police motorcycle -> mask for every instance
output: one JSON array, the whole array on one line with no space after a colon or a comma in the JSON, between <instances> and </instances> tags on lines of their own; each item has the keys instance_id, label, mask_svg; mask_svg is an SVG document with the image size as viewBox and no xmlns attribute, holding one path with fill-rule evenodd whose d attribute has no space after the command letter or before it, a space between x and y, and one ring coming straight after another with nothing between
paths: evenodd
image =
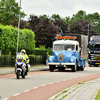
<instances>
[{"instance_id":1,"label":"police motorcycle","mask_svg":"<svg viewBox=\"0 0 100 100\"><path fill-rule=\"evenodd\" d=\"M16 78L19 79L20 77L21 75L23 79L24 77L25 79L26 66L26 64L24 60L24 54L21 52L19 52L16 57L15 62L15 70Z\"/></svg>"}]
</instances>

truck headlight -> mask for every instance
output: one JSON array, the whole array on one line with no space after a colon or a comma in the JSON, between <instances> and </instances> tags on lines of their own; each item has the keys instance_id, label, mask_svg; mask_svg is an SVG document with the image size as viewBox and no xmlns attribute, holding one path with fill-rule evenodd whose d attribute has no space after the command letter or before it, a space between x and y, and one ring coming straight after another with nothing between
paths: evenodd
<instances>
[{"instance_id":1,"label":"truck headlight","mask_svg":"<svg viewBox=\"0 0 100 100\"><path fill-rule=\"evenodd\" d=\"M69 60L72 62L75 60L71 59Z\"/></svg>"},{"instance_id":2,"label":"truck headlight","mask_svg":"<svg viewBox=\"0 0 100 100\"><path fill-rule=\"evenodd\" d=\"M51 57L49 60L52 61Z\"/></svg>"}]
</instances>

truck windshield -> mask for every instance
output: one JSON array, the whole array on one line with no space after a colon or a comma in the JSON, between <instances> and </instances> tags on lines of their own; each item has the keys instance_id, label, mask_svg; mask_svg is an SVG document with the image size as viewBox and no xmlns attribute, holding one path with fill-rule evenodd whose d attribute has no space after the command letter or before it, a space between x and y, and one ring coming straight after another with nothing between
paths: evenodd
<instances>
[{"instance_id":1,"label":"truck windshield","mask_svg":"<svg viewBox=\"0 0 100 100\"><path fill-rule=\"evenodd\" d=\"M100 49L100 44L90 44L89 47L91 49Z\"/></svg>"},{"instance_id":2,"label":"truck windshield","mask_svg":"<svg viewBox=\"0 0 100 100\"><path fill-rule=\"evenodd\" d=\"M64 45L60 44L55 44L53 50L56 51L63 51L64 49Z\"/></svg>"},{"instance_id":3,"label":"truck windshield","mask_svg":"<svg viewBox=\"0 0 100 100\"><path fill-rule=\"evenodd\" d=\"M75 45L65 45L65 50L68 50L69 52L69 50L73 51L75 47Z\"/></svg>"},{"instance_id":4,"label":"truck windshield","mask_svg":"<svg viewBox=\"0 0 100 100\"><path fill-rule=\"evenodd\" d=\"M75 49L75 45L67 44L63 45L65 44L55 44L53 50L56 51L73 51Z\"/></svg>"}]
</instances>

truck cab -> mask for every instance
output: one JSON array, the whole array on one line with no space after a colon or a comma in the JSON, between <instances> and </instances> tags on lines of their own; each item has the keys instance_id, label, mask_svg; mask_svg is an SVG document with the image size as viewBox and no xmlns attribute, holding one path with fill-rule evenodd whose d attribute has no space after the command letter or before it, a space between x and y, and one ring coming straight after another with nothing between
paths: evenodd
<instances>
[{"instance_id":1,"label":"truck cab","mask_svg":"<svg viewBox=\"0 0 100 100\"><path fill-rule=\"evenodd\" d=\"M100 36L94 36L96 35L90 37L90 41L88 45L89 50L88 55L89 61L89 65L90 67L95 66L99 66L100 64Z\"/></svg>"},{"instance_id":2,"label":"truck cab","mask_svg":"<svg viewBox=\"0 0 100 100\"><path fill-rule=\"evenodd\" d=\"M87 59L82 60L81 57L81 55L80 54L82 49L79 47L79 42L80 41L74 40L78 37L72 36L68 37L65 37L61 40L57 40L53 42L53 45L52 56L49 57L48 62L49 67L50 71L53 71L55 69L61 70L65 70L65 68L71 68L74 73L76 70L84 70L85 64L85 60Z\"/></svg>"}]
</instances>

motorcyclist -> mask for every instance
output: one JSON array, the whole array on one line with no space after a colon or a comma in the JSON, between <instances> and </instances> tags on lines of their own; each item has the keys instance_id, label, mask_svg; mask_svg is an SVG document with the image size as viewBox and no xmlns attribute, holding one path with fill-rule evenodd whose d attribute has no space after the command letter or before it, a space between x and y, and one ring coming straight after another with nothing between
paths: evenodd
<instances>
[{"instance_id":1,"label":"motorcyclist","mask_svg":"<svg viewBox=\"0 0 100 100\"><path fill-rule=\"evenodd\" d=\"M25 74L27 75L27 71L28 72L30 67L29 62L29 58L27 54L26 55L26 50L22 49L21 51L24 55L24 59L26 64L26 70Z\"/></svg>"}]
</instances>

